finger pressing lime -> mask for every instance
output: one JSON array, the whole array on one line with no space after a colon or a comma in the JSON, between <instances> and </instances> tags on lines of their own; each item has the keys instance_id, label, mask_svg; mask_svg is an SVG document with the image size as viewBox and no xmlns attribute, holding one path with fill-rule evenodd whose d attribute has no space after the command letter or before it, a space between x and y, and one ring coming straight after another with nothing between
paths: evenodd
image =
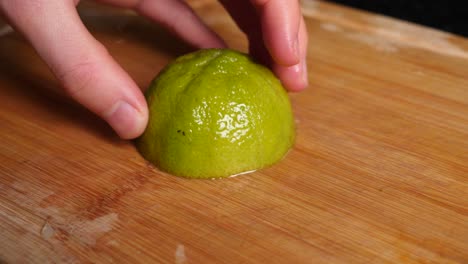
<instances>
[{"instance_id":1,"label":"finger pressing lime","mask_svg":"<svg viewBox=\"0 0 468 264\"><path fill-rule=\"evenodd\" d=\"M280 82L269 69L252 61L247 55L226 49L207 49L188 54L180 57L163 69L146 92L150 115L148 125L145 132L137 141L137 146L142 155L161 169L174 175L192 178L216 178L225 177L259 169L269 166L280 160L293 144L295 135L293 117L288 96Z\"/></svg>"}]
</instances>

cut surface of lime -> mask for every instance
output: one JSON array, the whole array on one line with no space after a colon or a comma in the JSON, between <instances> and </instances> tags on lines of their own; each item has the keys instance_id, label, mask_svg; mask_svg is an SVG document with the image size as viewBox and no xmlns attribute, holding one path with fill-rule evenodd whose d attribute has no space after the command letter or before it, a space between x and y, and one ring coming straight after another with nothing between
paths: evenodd
<instances>
[{"instance_id":1,"label":"cut surface of lime","mask_svg":"<svg viewBox=\"0 0 468 264\"><path fill-rule=\"evenodd\" d=\"M294 121L290 103L287 93L279 81L268 68L254 62L245 54L226 49L207 49L181 56L165 67L152 82L145 95L149 106L149 123L144 133L136 142L141 155L162 170L178 176L193 178L221 178L256 170L269 166L281 160L293 144L295 136Z\"/></svg>"}]
</instances>

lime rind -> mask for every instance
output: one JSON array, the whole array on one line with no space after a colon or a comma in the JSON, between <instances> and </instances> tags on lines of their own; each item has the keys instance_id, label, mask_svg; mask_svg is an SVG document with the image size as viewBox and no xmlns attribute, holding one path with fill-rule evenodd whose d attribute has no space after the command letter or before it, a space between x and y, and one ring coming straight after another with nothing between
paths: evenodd
<instances>
[{"instance_id":1,"label":"lime rind","mask_svg":"<svg viewBox=\"0 0 468 264\"><path fill-rule=\"evenodd\" d=\"M270 166L283 158L294 142L295 132L291 106L286 92L279 81L268 68L253 62L247 55L230 50L208 49L184 55L168 65L153 81L145 94L149 105L150 115L148 126L144 133L137 141L137 147L144 157L161 169L174 175L191 178L221 178L253 171Z\"/></svg>"}]
</instances>

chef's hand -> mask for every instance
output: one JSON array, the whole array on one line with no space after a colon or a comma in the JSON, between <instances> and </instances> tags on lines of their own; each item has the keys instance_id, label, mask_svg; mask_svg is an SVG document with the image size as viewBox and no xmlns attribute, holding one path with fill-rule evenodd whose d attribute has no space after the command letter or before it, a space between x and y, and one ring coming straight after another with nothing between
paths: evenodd
<instances>
[{"instance_id":1,"label":"chef's hand","mask_svg":"<svg viewBox=\"0 0 468 264\"><path fill-rule=\"evenodd\" d=\"M106 50L87 30L81 21L75 7L80 0L0 0L0 13L4 14L11 24L26 37L62 84L70 96L108 122L121 138L129 139L137 137L144 131L148 118L148 109L143 95L135 83L110 55ZM307 83L305 59L307 35L297 0L223 0L222 2L244 32L248 35L250 42L250 49L253 54L270 65L288 89L297 91L306 87ZM167 27L185 40L199 48L219 48L225 46L224 42L212 31L204 25L183 0L100 0L101 2L132 9Z\"/></svg>"}]
</instances>

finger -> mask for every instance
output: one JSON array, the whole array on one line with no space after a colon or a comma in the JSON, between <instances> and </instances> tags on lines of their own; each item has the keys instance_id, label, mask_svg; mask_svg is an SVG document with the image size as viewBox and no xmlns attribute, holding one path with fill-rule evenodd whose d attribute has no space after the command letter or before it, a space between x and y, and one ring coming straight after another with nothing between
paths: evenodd
<instances>
[{"instance_id":1,"label":"finger","mask_svg":"<svg viewBox=\"0 0 468 264\"><path fill-rule=\"evenodd\" d=\"M303 90L308 87L307 55L308 37L304 21L302 17L301 19L298 36L299 46L300 63L292 66L285 66L277 64L273 65L273 70L279 77L288 90L293 91L299 91Z\"/></svg>"},{"instance_id":2,"label":"finger","mask_svg":"<svg viewBox=\"0 0 468 264\"><path fill-rule=\"evenodd\" d=\"M112 58L101 44L94 39L81 22L72 1L57 1L39 0L35 1L20 0L16 1L3 1L5 12L16 28L24 34L61 82L69 94L80 103L107 121L122 138L134 138L141 134L145 128L148 117L148 112L145 100L140 90L127 74Z\"/></svg>"},{"instance_id":3,"label":"finger","mask_svg":"<svg viewBox=\"0 0 468 264\"><path fill-rule=\"evenodd\" d=\"M294 0L250 0L256 9L259 16L262 27L262 33L265 45L276 64L288 66L294 65L300 63L300 56L298 35L301 15L298 1Z\"/></svg>"},{"instance_id":4,"label":"finger","mask_svg":"<svg viewBox=\"0 0 468 264\"><path fill-rule=\"evenodd\" d=\"M171 31L189 43L199 48L223 48L227 46L222 39L213 31L202 22L202 21L186 3L180 0L101 0L99 1L111 4L121 7L131 8L154 21L159 23L167 27Z\"/></svg>"},{"instance_id":5,"label":"finger","mask_svg":"<svg viewBox=\"0 0 468 264\"><path fill-rule=\"evenodd\" d=\"M271 67L275 73L281 80L286 89L293 91L299 91L308 86L306 59L307 43L307 33L303 19L301 15L297 16L299 20L298 37L299 60L295 63L291 65L277 62L274 57L270 55L271 53L266 47L269 43L265 38L265 34L261 33L264 27L261 24L263 19L259 17L252 3L248 0L237 1L227 0L221 0L222 4L234 19L238 26L247 34L249 41L249 51L251 55L261 62Z\"/></svg>"},{"instance_id":6,"label":"finger","mask_svg":"<svg viewBox=\"0 0 468 264\"><path fill-rule=\"evenodd\" d=\"M234 20L238 26L247 36L249 44L249 51L250 55L254 57L258 61L268 66L270 66L272 62L271 56L265 46L262 34L262 29L261 25L260 20L252 4L247 0L234 1L230 0L219 0Z\"/></svg>"}]
</instances>

